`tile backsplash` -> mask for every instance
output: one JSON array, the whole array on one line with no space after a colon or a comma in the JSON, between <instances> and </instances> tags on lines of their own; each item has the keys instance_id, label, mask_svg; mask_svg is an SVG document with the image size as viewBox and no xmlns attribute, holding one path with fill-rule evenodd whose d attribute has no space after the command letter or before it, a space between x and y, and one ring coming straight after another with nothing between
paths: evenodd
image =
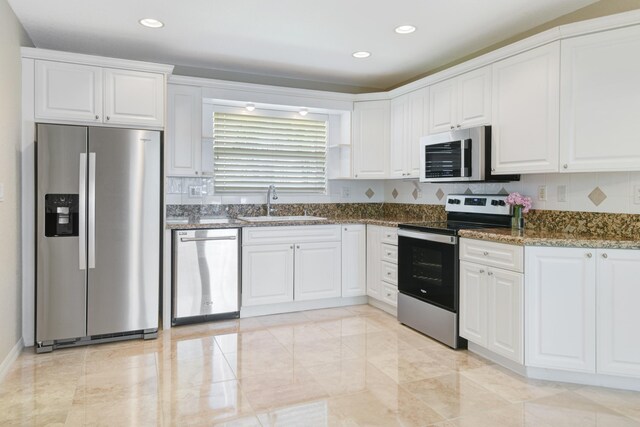
<instances>
[{"instance_id":1,"label":"tile backsplash","mask_svg":"<svg viewBox=\"0 0 640 427\"><path fill-rule=\"evenodd\" d=\"M522 175L521 181L502 183L453 183L449 184L419 183L418 180L384 181L384 202L391 203L434 204L443 205L446 201L446 194L471 192L475 194L509 192L517 191L533 199L533 209L546 210L592 212L640 214L640 172L614 172L610 173L582 173ZM540 192L546 193L546 200L541 200Z\"/></svg>"}]
</instances>

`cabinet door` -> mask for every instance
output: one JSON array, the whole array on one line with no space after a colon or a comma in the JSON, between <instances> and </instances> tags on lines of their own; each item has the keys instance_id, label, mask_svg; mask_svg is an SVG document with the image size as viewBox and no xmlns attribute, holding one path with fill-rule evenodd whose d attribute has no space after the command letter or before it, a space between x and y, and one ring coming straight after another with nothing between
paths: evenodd
<instances>
[{"instance_id":1,"label":"cabinet door","mask_svg":"<svg viewBox=\"0 0 640 427\"><path fill-rule=\"evenodd\" d=\"M490 124L491 120L491 68L488 66L477 70L463 74L457 78L457 89L458 93L457 108L457 118L456 127L459 128Z\"/></svg>"},{"instance_id":2,"label":"cabinet door","mask_svg":"<svg viewBox=\"0 0 640 427\"><path fill-rule=\"evenodd\" d=\"M128 125L139 125L153 127L162 127L164 123L164 74L115 69L104 69L105 92L104 97L104 122L109 124Z\"/></svg>"},{"instance_id":3,"label":"cabinet door","mask_svg":"<svg viewBox=\"0 0 640 427\"><path fill-rule=\"evenodd\" d=\"M97 123L102 123L103 88L102 83L102 69L98 67L58 62L35 60L35 120L46 120L79 121Z\"/></svg>"},{"instance_id":4,"label":"cabinet door","mask_svg":"<svg viewBox=\"0 0 640 427\"><path fill-rule=\"evenodd\" d=\"M200 87L176 85L170 84L168 88L168 119L166 129L166 173L170 176L194 176L200 174L201 164L201 146L202 92Z\"/></svg>"},{"instance_id":5,"label":"cabinet door","mask_svg":"<svg viewBox=\"0 0 640 427\"><path fill-rule=\"evenodd\" d=\"M640 170L640 78L640 54L640 27L636 26L562 40L561 109L561 171L617 171Z\"/></svg>"},{"instance_id":6,"label":"cabinet door","mask_svg":"<svg viewBox=\"0 0 640 427\"><path fill-rule=\"evenodd\" d=\"M524 330L523 311L523 274L500 269L489 269L487 273L487 348L503 356L520 364L524 364L523 349Z\"/></svg>"},{"instance_id":7,"label":"cabinet door","mask_svg":"<svg viewBox=\"0 0 640 427\"><path fill-rule=\"evenodd\" d=\"M389 101L354 102L353 123L353 144L354 178L363 179L383 179L388 177L389 160L388 160L390 136L390 105Z\"/></svg>"},{"instance_id":8,"label":"cabinet door","mask_svg":"<svg viewBox=\"0 0 640 427\"><path fill-rule=\"evenodd\" d=\"M460 335L472 342L485 347L487 346L487 310L486 279L486 267L477 264L461 261L459 269L460 273Z\"/></svg>"},{"instance_id":9,"label":"cabinet door","mask_svg":"<svg viewBox=\"0 0 640 427\"><path fill-rule=\"evenodd\" d=\"M298 301L340 297L342 293L341 280L341 242L322 242L320 243L303 243L295 245L294 290L294 299Z\"/></svg>"},{"instance_id":10,"label":"cabinet door","mask_svg":"<svg viewBox=\"0 0 640 427\"><path fill-rule=\"evenodd\" d=\"M389 159L390 159L389 178L403 178L407 176L406 167L406 162L405 141L408 137L407 132L407 125L408 119L407 115L408 105L408 99L407 94L391 100L391 133Z\"/></svg>"},{"instance_id":11,"label":"cabinet door","mask_svg":"<svg viewBox=\"0 0 640 427\"><path fill-rule=\"evenodd\" d=\"M640 336L638 329L640 322L640 311L637 306L640 299L640 250L598 250L598 256L597 267L598 271L597 332L597 372L603 374L618 375L640 377Z\"/></svg>"},{"instance_id":12,"label":"cabinet door","mask_svg":"<svg viewBox=\"0 0 640 427\"><path fill-rule=\"evenodd\" d=\"M526 351L525 364L533 367L561 369L580 372L595 373L596 333L595 325L596 295L596 273L595 250L579 248L563 248L527 247L525 251L526 272L525 285L525 296L527 311L525 322Z\"/></svg>"},{"instance_id":13,"label":"cabinet door","mask_svg":"<svg viewBox=\"0 0 640 427\"><path fill-rule=\"evenodd\" d=\"M496 174L558 172L559 138L559 41L514 56L493 64L492 73L493 78L492 91L492 167Z\"/></svg>"},{"instance_id":14,"label":"cabinet door","mask_svg":"<svg viewBox=\"0 0 640 427\"><path fill-rule=\"evenodd\" d=\"M361 224L355 224L351 225L344 225L342 229L342 296L349 297L366 295L366 226Z\"/></svg>"},{"instance_id":15,"label":"cabinet door","mask_svg":"<svg viewBox=\"0 0 640 427\"><path fill-rule=\"evenodd\" d=\"M406 177L418 178L420 170L420 138L424 136L427 132L428 114L428 89L425 88L409 93L407 116L408 118L407 133L405 140L405 167Z\"/></svg>"},{"instance_id":16,"label":"cabinet door","mask_svg":"<svg viewBox=\"0 0 640 427\"><path fill-rule=\"evenodd\" d=\"M242 253L242 304L246 306L279 303L293 301L294 257L293 244L277 244L273 245L266 245L244 246Z\"/></svg>"},{"instance_id":17,"label":"cabinet door","mask_svg":"<svg viewBox=\"0 0 640 427\"><path fill-rule=\"evenodd\" d=\"M456 79L449 79L431 86L429 90L429 134L449 131L455 128L457 95L456 86Z\"/></svg>"},{"instance_id":18,"label":"cabinet door","mask_svg":"<svg viewBox=\"0 0 640 427\"><path fill-rule=\"evenodd\" d=\"M366 225L367 235L366 243L367 247L366 258L367 262L366 271L367 295L373 298L381 299L381 283L382 255L381 251L382 247L382 241L383 227L371 225Z\"/></svg>"}]
</instances>

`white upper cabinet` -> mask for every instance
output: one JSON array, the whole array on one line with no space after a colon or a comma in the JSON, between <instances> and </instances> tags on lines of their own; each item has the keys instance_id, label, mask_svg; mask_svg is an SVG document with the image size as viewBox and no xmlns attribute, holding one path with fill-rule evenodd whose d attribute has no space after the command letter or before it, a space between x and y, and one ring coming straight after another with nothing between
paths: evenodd
<instances>
[{"instance_id":1,"label":"white upper cabinet","mask_svg":"<svg viewBox=\"0 0 640 427\"><path fill-rule=\"evenodd\" d=\"M560 42L554 42L511 57L493 64L492 69L493 81L492 112L492 170L497 174L558 172L559 138L559 106Z\"/></svg>"},{"instance_id":2,"label":"white upper cabinet","mask_svg":"<svg viewBox=\"0 0 640 427\"><path fill-rule=\"evenodd\" d=\"M152 127L162 127L164 122L164 74L117 69L104 69L104 81L105 85L104 98L104 118L106 123L125 125L144 125Z\"/></svg>"},{"instance_id":3,"label":"white upper cabinet","mask_svg":"<svg viewBox=\"0 0 640 427\"><path fill-rule=\"evenodd\" d=\"M432 85L429 90L429 134L448 131L455 129L483 125L491 123L491 67L487 66L483 68L469 72L454 78Z\"/></svg>"},{"instance_id":4,"label":"white upper cabinet","mask_svg":"<svg viewBox=\"0 0 640 427\"><path fill-rule=\"evenodd\" d=\"M166 175L171 176L186 176L199 175L201 170L202 121L202 91L200 87L169 84L167 98L168 106L168 117L166 129Z\"/></svg>"},{"instance_id":5,"label":"white upper cabinet","mask_svg":"<svg viewBox=\"0 0 640 427\"><path fill-rule=\"evenodd\" d=\"M73 121L82 121L98 123L102 123L103 99L103 85L102 68L91 66L49 61L35 61L35 120L48 120L46 119Z\"/></svg>"},{"instance_id":6,"label":"white upper cabinet","mask_svg":"<svg viewBox=\"0 0 640 427\"><path fill-rule=\"evenodd\" d=\"M561 77L561 171L617 171L640 170L640 48L640 25L562 40Z\"/></svg>"},{"instance_id":7,"label":"white upper cabinet","mask_svg":"<svg viewBox=\"0 0 640 427\"><path fill-rule=\"evenodd\" d=\"M391 124L390 163L389 178L417 178L419 174L419 140L426 132L427 118L427 97L428 89L424 88L398 97L391 101Z\"/></svg>"},{"instance_id":8,"label":"white upper cabinet","mask_svg":"<svg viewBox=\"0 0 640 427\"><path fill-rule=\"evenodd\" d=\"M354 179L383 179L388 177L389 163L390 119L390 101L377 101L355 102L353 114L353 131L352 138Z\"/></svg>"},{"instance_id":9,"label":"white upper cabinet","mask_svg":"<svg viewBox=\"0 0 640 427\"><path fill-rule=\"evenodd\" d=\"M63 62L35 60L35 119L44 121L79 122L86 124L106 124L160 128L164 125L164 91L165 83L164 74L120 69L106 68Z\"/></svg>"}]
</instances>

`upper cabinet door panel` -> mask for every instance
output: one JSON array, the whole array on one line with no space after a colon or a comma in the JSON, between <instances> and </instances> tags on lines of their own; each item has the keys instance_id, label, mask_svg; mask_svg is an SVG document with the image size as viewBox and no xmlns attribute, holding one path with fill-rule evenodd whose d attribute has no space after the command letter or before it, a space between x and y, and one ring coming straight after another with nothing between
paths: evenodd
<instances>
[{"instance_id":1,"label":"upper cabinet door panel","mask_svg":"<svg viewBox=\"0 0 640 427\"><path fill-rule=\"evenodd\" d=\"M429 132L430 134L448 131L455 128L456 110L457 93L456 88L456 79L453 78L436 84L430 87L429 102Z\"/></svg>"},{"instance_id":2,"label":"upper cabinet door panel","mask_svg":"<svg viewBox=\"0 0 640 427\"><path fill-rule=\"evenodd\" d=\"M105 115L104 122L110 124L141 125L162 127L164 122L164 75L153 73L115 69L105 69Z\"/></svg>"},{"instance_id":3,"label":"upper cabinet door panel","mask_svg":"<svg viewBox=\"0 0 640 427\"><path fill-rule=\"evenodd\" d=\"M201 135L202 97L202 91L199 87L176 85L168 85L168 118L166 128L167 175L189 176L198 175L201 168L201 153L202 139Z\"/></svg>"},{"instance_id":4,"label":"upper cabinet door panel","mask_svg":"<svg viewBox=\"0 0 640 427\"><path fill-rule=\"evenodd\" d=\"M511 57L493 64L492 102L493 106L492 121L492 167L497 174L512 173L558 172L559 137L559 67L560 45L558 41Z\"/></svg>"},{"instance_id":5,"label":"upper cabinet door panel","mask_svg":"<svg viewBox=\"0 0 640 427\"><path fill-rule=\"evenodd\" d=\"M568 39L562 41L561 108L561 171L615 171L640 170L640 62L640 25Z\"/></svg>"},{"instance_id":6,"label":"upper cabinet door panel","mask_svg":"<svg viewBox=\"0 0 640 427\"><path fill-rule=\"evenodd\" d=\"M353 122L354 178L361 179L383 179L388 177L389 161L388 157L390 141L390 101L383 101L354 102Z\"/></svg>"},{"instance_id":7,"label":"upper cabinet door panel","mask_svg":"<svg viewBox=\"0 0 640 427\"><path fill-rule=\"evenodd\" d=\"M102 122L102 69L98 67L49 61L35 60L35 120L51 120L97 122Z\"/></svg>"},{"instance_id":8,"label":"upper cabinet door panel","mask_svg":"<svg viewBox=\"0 0 640 427\"><path fill-rule=\"evenodd\" d=\"M389 173L389 178L401 178L406 176L406 159L405 144L408 137L407 130L408 116L407 118L408 97L406 94L391 101L390 108L391 120L390 124L391 128L390 148L389 157L390 162Z\"/></svg>"},{"instance_id":9,"label":"upper cabinet door panel","mask_svg":"<svg viewBox=\"0 0 640 427\"><path fill-rule=\"evenodd\" d=\"M491 68L489 66L464 74L458 77L458 119L455 127L467 127L490 124L491 120Z\"/></svg>"},{"instance_id":10,"label":"upper cabinet door panel","mask_svg":"<svg viewBox=\"0 0 640 427\"><path fill-rule=\"evenodd\" d=\"M405 142L405 154L407 157L406 163L408 176L414 178L419 177L420 161L419 147L420 145L420 138L427 133L428 115L428 89L424 88L410 93L407 113L409 121L407 132L408 132L407 138Z\"/></svg>"}]
</instances>

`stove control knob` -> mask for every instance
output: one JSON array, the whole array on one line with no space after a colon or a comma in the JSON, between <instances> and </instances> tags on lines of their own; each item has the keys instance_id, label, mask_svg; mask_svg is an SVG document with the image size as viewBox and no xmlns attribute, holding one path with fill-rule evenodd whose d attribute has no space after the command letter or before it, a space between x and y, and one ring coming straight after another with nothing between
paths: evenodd
<instances>
[{"instance_id":1,"label":"stove control knob","mask_svg":"<svg viewBox=\"0 0 640 427\"><path fill-rule=\"evenodd\" d=\"M492 206L498 206L499 202L498 200L492 200L491 203Z\"/></svg>"},{"instance_id":2,"label":"stove control knob","mask_svg":"<svg viewBox=\"0 0 640 427\"><path fill-rule=\"evenodd\" d=\"M456 203L454 201L454 199L448 199L448 204L452 204Z\"/></svg>"},{"instance_id":3,"label":"stove control knob","mask_svg":"<svg viewBox=\"0 0 640 427\"><path fill-rule=\"evenodd\" d=\"M501 201L498 201L499 206L505 206L506 204L504 200L499 200Z\"/></svg>"},{"instance_id":4,"label":"stove control knob","mask_svg":"<svg viewBox=\"0 0 640 427\"><path fill-rule=\"evenodd\" d=\"M458 204L462 203L461 202L460 199L455 199L455 203Z\"/></svg>"}]
</instances>

